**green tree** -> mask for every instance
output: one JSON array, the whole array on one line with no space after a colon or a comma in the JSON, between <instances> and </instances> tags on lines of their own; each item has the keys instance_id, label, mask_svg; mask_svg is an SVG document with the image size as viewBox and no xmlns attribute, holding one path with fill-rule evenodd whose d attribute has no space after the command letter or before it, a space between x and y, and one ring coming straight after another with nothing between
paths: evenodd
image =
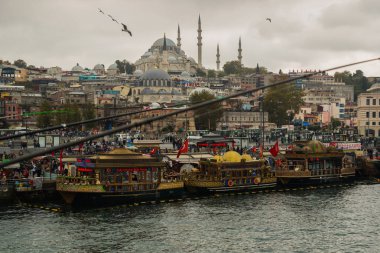
<instances>
[{"instance_id":1,"label":"green tree","mask_svg":"<svg viewBox=\"0 0 380 253\"><path fill-rule=\"evenodd\" d=\"M194 111L195 122L197 130L207 129L212 130L216 130L216 126L218 121L219 121L223 114L223 111L219 102L214 104L210 105L205 108L201 108ZM215 99L215 95L211 94L210 92L203 90L205 91L200 92L196 92L191 95L189 99L192 104L194 104Z\"/></svg>"},{"instance_id":2,"label":"green tree","mask_svg":"<svg viewBox=\"0 0 380 253\"><path fill-rule=\"evenodd\" d=\"M360 70L356 70L355 74L351 74L351 72L347 71L341 72L337 72L334 74L334 78L338 81L342 81L343 82L347 85L353 85L354 87L354 99L357 100L357 96L361 93L365 91L369 88L370 88L370 84L368 80L364 75L362 71Z\"/></svg>"},{"instance_id":3,"label":"green tree","mask_svg":"<svg viewBox=\"0 0 380 253\"><path fill-rule=\"evenodd\" d=\"M341 123L338 119L331 117L331 123L332 129L335 129L341 126Z\"/></svg>"},{"instance_id":4,"label":"green tree","mask_svg":"<svg viewBox=\"0 0 380 253\"><path fill-rule=\"evenodd\" d=\"M93 104L87 103L82 108L82 116L83 120L87 120L94 119L96 116L95 110L95 106ZM86 129L90 129L94 127L96 124L94 121L93 123L89 123L85 125L85 127Z\"/></svg>"},{"instance_id":5,"label":"green tree","mask_svg":"<svg viewBox=\"0 0 380 253\"><path fill-rule=\"evenodd\" d=\"M37 127L41 128L45 128L52 125L53 119L53 114L50 113L51 109L52 111L51 103L48 102L50 101L45 100L41 102L40 106L40 110L41 114L38 114L37 119Z\"/></svg>"},{"instance_id":6,"label":"green tree","mask_svg":"<svg viewBox=\"0 0 380 253\"><path fill-rule=\"evenodd\" d=\"M207 75L205 71L199 68L197 68L196 71L196 76L201 77L206 77L206 75Z\"/></svg>"},{"instance_id":7,"label":"green tree","mask_svg":"<svg viewBox=\"0 0 380 253\"><path fill-rule=\"evenodd\" d=\"M23 60L21 59L17 59L19 60L14 61L14 65L20 68L25 68L27 67L27 63Z\"/></svg>"},{"instance_id":8,"label":"green tree","mask_svg":"<svg viewBox=\"0 0 380 253\"><path fill-rule=\"evenodd\" d=\"M207 77L210 78L216 78L216 71L214 70L208 70L207 73Z\"/></svg>"},{"instance_id":9,"label":"green tree","mask_svg":"<svg viewBox=\"0 0 380 253\"><path fill-rule=\"evenodd\" d=\"M238 61L228 61L230 62L226 62L223 67L224 72L226 75L235 74L240 74L242 71L242 66L240 62Z\"/></svg>"},{"instance_id":10,"label":"green tree","mask_svg":"<svg viewBox=\"0 0 380 253\"><path fill-rule=\"evenodd\" d=\"M133 73L136 68L134 64L129 63L128 61L124 59L125 60L119 61L121 60L116 60L115 62L120 73L134 74Z\"/></svg>"},{"instance_id":11,"label":"green tree","mask_svg":"<svg viewBox=\"0 0 380 253\"><path fill-rule=\"evenodd\" d=\"M268 111L269 121L275 123L279 126L286 124L288 124L289 118L287 111L292 109L294 112L298 112L300 108L304 103L302 98L304 94L301 90L297 89L293 83L289 83L278 86L269 88L267 93L265 93L264 98L264 111Z\"/></svg>"}]
</instances>

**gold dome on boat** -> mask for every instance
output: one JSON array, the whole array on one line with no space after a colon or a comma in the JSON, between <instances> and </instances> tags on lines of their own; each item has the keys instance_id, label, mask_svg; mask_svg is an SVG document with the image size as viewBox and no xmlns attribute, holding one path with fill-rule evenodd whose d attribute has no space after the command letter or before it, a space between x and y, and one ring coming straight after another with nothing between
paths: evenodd
<instances>
[{"instance_id":1,"label":"gold dome on boat","mask_svg":"<svg viewBox=\"0 0 380 253\"><path fill-rule=\"evenodd\" d=\"M224 161L222 156L220 155L216 155L212 158L216 160L216 162L223 162Z\"/></svg>"},{"instance_id":2,"label":"gold dome on boat","mask_svg":"<svg viewBox=\"0 0 380 253\"><path fill-rule=\"evenodd\" d=\"M227 162L240 162L242 158L242 156L238 153L235 151L230 151L226 152L223 156L223 160Z\"/></svg>"}]
</instances>

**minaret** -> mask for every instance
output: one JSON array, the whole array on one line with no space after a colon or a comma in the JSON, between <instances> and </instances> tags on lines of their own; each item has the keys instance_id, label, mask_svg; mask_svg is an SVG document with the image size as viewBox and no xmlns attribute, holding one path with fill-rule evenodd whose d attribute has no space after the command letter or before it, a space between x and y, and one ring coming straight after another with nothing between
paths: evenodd
<instances>
[{"instance_id":1,"label":"minaret","mask_svg":"<svg viewBox=\"0 0 380 253\"><path fill-rule=\"evenodd\" d=\"M202 66L202 38L201 34L202 32L201 25L201 21L200 16L199 14L198 25L198 38L197 36L198 42L197 44L198 48L198 67L201 68Z\"/></svg>"},{"instance_id":2,"label":"minaret","mask_svg":"<svg viewBox=\"0 0 380 253\"><path fill-rule=\"evenodd\" d=\"M178 23L177 41L177 46L179 49L180 51L181 49L181 42L180 31L180 27Z\"/></svg>"},{"instance_id":3,"label":"minaret","mask_svg":"<svg viewBox=\"0 0 380 253\"><path fill-rule=\"evenodd\" d=\"M169 67L168 59L168 55L166 39L166 35L164 32L164 38L163 47L162 56L161 69L167 72Z\"/></svg>"},{"instance_id":4,"label":"minaret","mask_svg":"<svg viewBox=\"0 0 380 253\"><path fill-rule=\"evenodd\" d=\"M217 61L216 59L217 71L221 70L220 69L220 57L219 48L219 44L217 44L217 55L216 53Z\"/></svg>"},{"instance_id":5,"label":"minaret","mask_svg":"<svg viewBox=\"0 0 380 253\"><path fill-rule=\"evenodd\" d=\"M239 37L239 41L238 56L238 60L240 63L241 65L242 61L242 56L241 52L242 54L241 43L241 37Z\"/></svg>"}]
</instances>

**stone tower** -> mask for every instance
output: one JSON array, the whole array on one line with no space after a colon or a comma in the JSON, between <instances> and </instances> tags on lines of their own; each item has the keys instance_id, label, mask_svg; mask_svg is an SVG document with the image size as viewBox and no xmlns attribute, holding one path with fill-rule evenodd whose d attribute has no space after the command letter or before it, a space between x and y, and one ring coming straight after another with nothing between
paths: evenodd
<instances>
[{"instance_id":1,"label":"stone tower","mask_svg":"<svg viewBox=\"0 0 380 253\"><path fill-rule=\"evenodd\" d=\"M201 68L202 66L202 36L201 21L200 16L199 14L198 25L198 38L197 36L198 42L197 44L198 48L198 67Z\"/></svg>"},{"instance_id":2,"label":"stone tower","mask_svg":"<svg viewBox=\"0 0 380 253\"><path fill-rule=\"evenodd\" d=\"M241 41L241 37L239 37L239 41L238 56L238 60L240 63L241 65L242 61L242 54Z\"/></svg>"},{"instance_id":3,"label":"stone tower","mask_svg":"<svg viewBox=\"0 0 380 253\"><path fill-rule=\"evenodd\" d=\"M216 58L217 71L221 70L220 69L220 55L219 48L219 44L217 44L217 55L216 53L217 60Z\"/></svg>"},{"instance_id":4,"label":"stone tower","mask_svg":"<svg viewBox=\"0 0 380 253\"><path fill-rule=\"evenodd\" d=\"M180 27L178 23L177 41L177 46L179 49L180 51L181 49L181 40L180 31Z\"/></svg>"}]
</instances>

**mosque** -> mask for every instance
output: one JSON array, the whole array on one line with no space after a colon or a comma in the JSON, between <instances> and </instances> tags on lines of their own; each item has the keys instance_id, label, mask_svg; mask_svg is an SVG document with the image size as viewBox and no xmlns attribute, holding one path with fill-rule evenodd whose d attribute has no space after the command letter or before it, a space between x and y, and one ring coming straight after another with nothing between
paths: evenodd
<instances>
[{"instance_id":1,"label":"mosque","mask_svg":"<svg viewBox=\"0 0 380 253\"><path fill-rule=\"evenodd\" d=\"M198 34L197 39L198 55L198 59L197 63L192 57L186 55L184 51L181 48L181 41L180 28L178 24L177 39L177 45L170 39L165 36L157 40L152 45L135 63L137 73L141 74L156 68L164 71L171 75L179 75L183 73L188 73L195 76L197 68L203 68L202 63L202 36L201 19L199 15L198 24ZM220 62L219 43L217 46L217 51L216 60L217 70L220 70ZM241 40L239 39L238 59L241 63L242 57Z\"/></svg>"}]
</instances>

